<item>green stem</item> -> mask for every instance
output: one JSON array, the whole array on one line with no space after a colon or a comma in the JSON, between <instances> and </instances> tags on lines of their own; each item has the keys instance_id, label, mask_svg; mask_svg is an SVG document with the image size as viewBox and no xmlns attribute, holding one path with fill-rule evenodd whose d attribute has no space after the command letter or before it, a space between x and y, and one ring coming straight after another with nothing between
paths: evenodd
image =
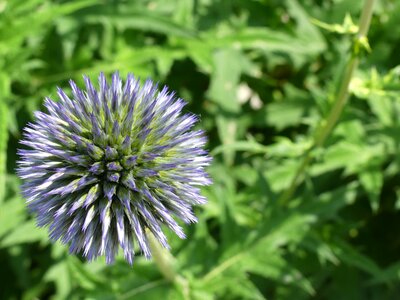
<instances>
[{"instance_id":1,"label":"green stem","mask_svg":"<svg viewBox=\"0 0 400 300\"><path fill-rule=\"evenodd\" d=\"M186 278L178 274L175 269L174 266L175 259L167 249L163 248L159 242L148 229L146 232L151 250L153 259L159 270L166 280L177 285L180 289L183 295L183 299L190 300L189 283Z\"/></svg>"},{"instance_id":2,"label":"green stem","mask_svg":"<svg viewBox=\"0 0 400 300\"><path fill-rule=\"evenodd\" d=\"M295 193L297 187L300 182L305 171L312 160L312 150L319 147L323 146L326 140L331 133L342 113L349 96L349 86L354 70L357 68L359 60L357 54L352 53L346 65L339 90L335 101L327 119L323 121L317 131L317 133L314 139L313 146L305 153L304 157L293 178L288 188L281 196L278 200L278 202L281 206L285 206ZM374 4L375 0L366 0L362 11L359 23L359 29L355 43L358 43L365 39L368 32L372 16Z\"/></svg>"},{"instance_id":3,"label":"green stem","mask_svg":"<svg viewBox=\"0 0 400 300\"><path fill-rule=\"evenodd\" d=\"M372 16L375 0L367 0L364 4L363 10L360 19L359 24L359 28L358 37L367 36Z\"/></svg>"},{"instance_id":4,"label":"green stem","mask_svg":"<svg viewBox=\"0 0 400 300\"><path fill-rule=\"evenodd\" d=\"M158 241L150 231L147 231L147 235L152 254L153 260L159 269L161 273L167 280L171 282L175 282L178 276L174 269L173 264L175 259L168 250L162 247Z\"/></svg>"}]
</instances>

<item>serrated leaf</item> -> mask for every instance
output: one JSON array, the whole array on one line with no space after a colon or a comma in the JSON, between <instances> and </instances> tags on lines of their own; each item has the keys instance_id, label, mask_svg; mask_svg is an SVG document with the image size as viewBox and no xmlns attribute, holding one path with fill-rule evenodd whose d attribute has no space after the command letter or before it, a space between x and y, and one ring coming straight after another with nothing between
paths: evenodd
<instances>
[{"instance_id":1,"label":"serrated leaf","mask_svg":"<svg viewBox=\"0 0 400 300\"><path fill-rule=\"evenodd\" d=\"M275 257L277 261L284 262L279 255L279 247L291 243L295 243L301 240L308 231L312 223L315 223L315 216L307 214L298 214L293 212L288 216L278 216L264 222L257 231L250 236L248 242L243 246L243 250L239 252L236 251L208 273L203 279L205 283L209 282L220 276L232 268L236 272L254 272L271 279L280 280L285 281L283 277L278 277L275 275L279 272L279 267L274 268L273 263L268 260L269 257ZM311 283L296 270L286 265L299 281L299 286L312 295L314 292Z\"/></svg>"}]
</instances>

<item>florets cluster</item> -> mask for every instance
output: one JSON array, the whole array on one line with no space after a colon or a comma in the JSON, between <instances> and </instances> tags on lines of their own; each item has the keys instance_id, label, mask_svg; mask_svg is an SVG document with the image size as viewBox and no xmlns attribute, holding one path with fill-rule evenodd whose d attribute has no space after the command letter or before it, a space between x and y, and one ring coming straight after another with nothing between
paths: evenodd
<instances>
[{"instance_id":1,"label":"florets cluster","mask_svg":"<svg viewBox=\"0 0 400 300\"><path fill-rule=\"evenodd\" d=\"M146 258L151 256L146 231L151 232L164 247L169 247L161 226L165 225L182 238L186 236L175 218L188 223L197 221L192 211L192 205L204 204L206 200L200 193L199 186L211 184L210 179L204 169L211 160L203 148L206 142L203 131L191 129L197 121L196 116L182 113L185 102L178 98L165 87L160 92L151 80L146 81L142 87L134 75L128 75L125 84L116 72L112 77L112 83L108 84L104 75L100 74L98 91L85 76L86 90L79 89L71 80L72 98L68 97L63 90L58 89L59 102L47 98L45 103L48 113L36 112L34 122L26 127L22 143L30 149L20 149L19 174L24 181L22 188L30 208L37 216L39 226L49 226L50 238L70 244L70 253L82 253L90 260L105 254L106 262L112 264L120 246L128 263L133 263L135 243Z\"/></svg>"}]
</instances>

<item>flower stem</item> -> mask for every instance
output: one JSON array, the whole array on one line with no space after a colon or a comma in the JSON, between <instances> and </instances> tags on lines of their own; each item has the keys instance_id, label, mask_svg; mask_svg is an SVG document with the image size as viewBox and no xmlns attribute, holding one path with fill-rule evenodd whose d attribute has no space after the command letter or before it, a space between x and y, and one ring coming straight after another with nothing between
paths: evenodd
<instances>
[{"instance_id":1,"label":"flower stem","mask_svg":"<svg viewBox=\"0 0 400 300\"><path fill-rule=\"evenodd\" d=\"M364 4L359 23L359 28L351 55L345 67L342 79L338 93L332 108L326 120L323 120L317 130L312 146L304 155L303 159L296 172L289 186L278 200L279 205L286 206L288 202L294 194L303 174L307 169L312 160L312 150L319 147L323 146L323 145L335 126L342 113L349 96L349 86L354 70L357 68L359 60L358 53L359 55L359 47L362 47L362 43L365 42L366 36L368 32L372 16L374 4L375 0L366 0Z\"/></svg>"},{"instance_id":2,"label":"flower stem","mask_svg":"<svg viewBox=\"0 0 400 300\"><path fill-rule=\"evenodd\" d=\"M164 277L168 281L177 285L182 293L183 299L190 300L189 283L186 278L177 273L174 267L174 263L175 259L167 249L163 248L159 242L149 230L146 231L152 253L152 257L160 272Z\"/></svg>"},{"instance_id":3,"label":"flower stem","mask_svg":"<svg viewBox=\"0 0 400 300\"><path fill-rule=\"evenodd\" d=\"M176 281L178 275L175 271L173 265L175 259L168 250L162 247L161 245L150 231L147 231L147 235L152 254L152 257L160 272L168 281L172 282Z\"/></svg>"}]
</instances>

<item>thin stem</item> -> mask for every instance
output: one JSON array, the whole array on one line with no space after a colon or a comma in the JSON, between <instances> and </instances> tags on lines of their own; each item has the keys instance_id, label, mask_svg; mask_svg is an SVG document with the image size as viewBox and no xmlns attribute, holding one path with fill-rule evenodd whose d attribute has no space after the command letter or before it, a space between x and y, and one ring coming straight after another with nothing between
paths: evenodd
<instances>
[{"instance_id":1,"label":"thin stem","mask_svg":"<svg viewBox=\"0 0 400 300\"><path fill-rule=\"evenodd\" d=\"M147 230L147 235L152 254L152 257L155 263L158 267L160 271L165 278L166 279L171 282L175 282L178 276L173 267L174 258L168 250L163 248L151 232Z\"/></svg>"},{"instance_id":2,"label":"thin stem","mask_svg":"<svg viewBox=\"0 0 400 300\"><path fill-rule=\"evenodd\" d=\"M363 9L360 19L359 24L359 30L358 35L359 37L366 36L368 32L372 16L375 0L366 0Z\"/></svg>"},{"instance_id":3,"label":"thin stem","mask_svg":"<svg viewBox=\"0 0 400 300\"><path fill-rule=\"evenodd\" d=\"M190 299L189 283L187 279L176 272L174 265L175 258L171 254L167 249L163 248L159 242L149 230L146 231L151 250L153 259L159 270L166 280L177 285L180 289L182 293L183 299L188 300Z\"/></svg>"},{"instance_id":4,"label":"thin stem","mask_svg":"<svg viewBox=\"0 0 400 300\"><path fill-rule=\"evenodd\" d=\"M312 160L312 156L311 154L313 149L323 146L326 140L331 133L342 113L349 96L349 85L354 71L357 67L359 61L358 56L352 53L346 65L344 72L342 81L335 101L327 119L323 121L318 129L314 139L313 145L305 154L302 161L295 174L288 188L277 201L281 206L285 206L290 199L294 194L303 174ZM359 23L359 30L357 36L356 43L365 38L368 32L372 16L374 4L375 0L366 0L362 11Z\"/></svg>"},{"instance_id":5,"label":"thin stem","mask_svg":"<svg viewBox=\"0 0 400 300\"><path fill-rule=\"evenodd\" d=\"M311 156L311 152L312 151L308 150L305 155L303 160L302 160L301 164L297 170L289 186L284 192L278 200L278 204L282 206L284 206L292 196L295 192L299 181L300 181L301 176L306 169L312 157Z\"/></svg>"}]
</instances>

